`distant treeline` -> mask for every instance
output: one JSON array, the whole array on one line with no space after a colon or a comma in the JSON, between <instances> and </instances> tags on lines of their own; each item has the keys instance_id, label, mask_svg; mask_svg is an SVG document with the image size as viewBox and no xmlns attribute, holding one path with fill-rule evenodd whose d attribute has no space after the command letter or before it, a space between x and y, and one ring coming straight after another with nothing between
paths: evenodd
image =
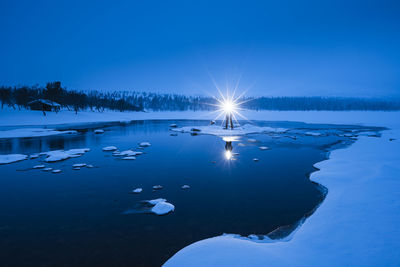
<instances>
[{"instance_id":1,"label":"distant treeline","mask_svg":"<svg viewBox=\"0 0 400 267\"><path fill-rule=\"evenodd\" d=\"M28 108L31 101L42 99L50 100L60 104L62 108L65 108L76 111L89 109L91 110L102 111L106 109L122 111L138 111L143 110L143 106L133 104L124 99L116 98L111 94L105 94L95 91L87 93L80 91L67 90L61 86L61 82L52 82L43 87L34 86L8 87L4 86L0 87L0 99L2 108L6 105L14 108L18 106L19 110L21 107Z\"/></svg>"},{"instance_id":2,"label":"distant treeline","mask_svg":"<svg viewBox=\"0 0 400 267\"><path fill-rule=\"evenodd\" d=\"M81 91L68 90L62 87L60 82L50 82L45 87L33 86L8 87L4 86L0 87L0 99L2 106L6 105L16 108L24 107L29 109L29 103L34 100L41 99L45 99L53 101L61 105L61 107L78 112L80 110L104 111L106 109L110 110L127 111L156 110L155 111L215 110L218 102L213 97L195 96L189 96L173 94L148 93L127 91L103 92L92 90L87 92ZM330 97L246 97L239 100L239 102L244 102L241 106L246 109L257 110L330 110L334 111L347 110L374 110L389 111L400 110L400 99L356 98Z\"/></svg>"}]
</instances>

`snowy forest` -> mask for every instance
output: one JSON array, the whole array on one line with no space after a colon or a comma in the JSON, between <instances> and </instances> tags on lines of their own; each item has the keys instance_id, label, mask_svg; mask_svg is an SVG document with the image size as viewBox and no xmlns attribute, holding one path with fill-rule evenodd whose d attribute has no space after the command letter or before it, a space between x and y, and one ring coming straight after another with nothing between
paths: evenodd
<instances>
[{"instance_id":1,"label":"snowy forest","mask_svg":"<svg viewBox=\"0 0 400 267\"><path fill-rule=\"evenodd\" d=\"M77 112L81 110L89 110L101 112L105 110L132 111L142 111L149 110L158 111L213 110L217 109L217 101L214 97L196 96L189 96L177 94L156 93L127 91L103 92L95 90L85 91L68 90L61 85L61 82L49 82L45 87L35 86L20 86L16 87L4 86L0 86L0 95L1 107L7 106L17 109L25 108L30 109L30 102L40 99L49 100L59 104L63 108ZM244 103L240 106L245 109L258 110L338 110L378 110L387 111L400 110L400 99L393 99L334 97L320 97L316 96L308 97L288 97L244 97L238 101Z\"/></svg>"}]
</instances>

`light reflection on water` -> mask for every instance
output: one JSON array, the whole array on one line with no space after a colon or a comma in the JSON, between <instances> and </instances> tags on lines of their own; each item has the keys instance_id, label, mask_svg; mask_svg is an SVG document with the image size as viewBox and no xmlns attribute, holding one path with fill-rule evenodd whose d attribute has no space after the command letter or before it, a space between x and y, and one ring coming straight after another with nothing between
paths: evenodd
<instances>
[{"instance_id":1,"label":"light reflection on water","mask_svg":"<svg viewBox=\"0 0 400 267\"><path fill-rule=\"evenodd\" d=\"M45 165L62 170L58 175L38 170L20 171L42 163L44 157L0 166L0 211L2 215L0 226L0 248L3 264L19 265L29 262L35 265L76 265L80 264L105 265L159 266L181 248L198 240L226 233L251 234L266 234L280 226L290 224L298 220L320 203L323 197L318 185L311 183L306 175L314 171L313 164L324 159L331 144L352 141L347 138L336 135L337 130L325 125L310 125L294 123L274 123L269 126L296 128L293 134L297 136L253 135L230 140L212 136L180 134L171 137L168 125L176 122L179 126L208 124L204 121L138 121L128 125L115 125L104 128L106 132L100 135L94 134L92 129L81 127L76 135L0 140L0 154L16 153L31 154L50 150L80 148L88 147L92 150L81 157ZM175 212L165 216L139 213L122 214L125 212L140 210L141 201L163 197L176 206ZM142 150L144 154L131 161L119 160L112 156L112 152L103 152L102 147L114 145L121 150L138 149L138 142L148 141L153 145ZM328 134L320 137L306 136L300 132L310 131L310 127ZM72 170L72 164L82 162L94 165L91 169ZM129 194L135 187L143 187L143 192L139 194ZM155 191L151 187L158 184L163 185L164 189ZM183 184L191 185L189 190L181 190ZM269 150L261 151L258 146L268 146ZM335 127L350 132L351 127ZM259 159L258 163L252 162L254 157Z\"/></svg>"}]
</instances>

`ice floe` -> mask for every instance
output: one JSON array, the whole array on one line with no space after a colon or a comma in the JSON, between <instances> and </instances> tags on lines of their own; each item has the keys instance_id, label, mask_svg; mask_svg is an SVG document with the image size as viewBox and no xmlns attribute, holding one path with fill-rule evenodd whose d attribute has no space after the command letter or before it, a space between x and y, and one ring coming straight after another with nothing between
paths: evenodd
<instances>
[{"instance_id":1,"label":"ice floe","mask_svg":"<svg viewBox=\"0 0 400 267\"><path fill-rule=\"evenodd\" d=\"M141 188L137 188L133 190L132 189L132 193L138 194L142 192L144 190Z\"/></svg>"},{"instance_id":2,"label":"ice floe","mask_svg":"<svg viewBox=\"0 0 400 267\"><path fill-rule=\"evenodd\" d=\"M269 148L265 146L260 146L259 149L262 150L268 150Z\"/></svg>"},{"instance_id":3,"label":"ice floe","mask_svg":"<svg viewBox=\"0 0 400 267\"><path fill-rule=\"evenodd\" d=\"M53 162L65 160L69 158L73 158L81 156L85 153L91 150L88 148L84 148L82 149L72 149L64 151L65 150L59 150L44 152L40 153L40 155L45 155L48 157L44 160L47 162Z\"/></svg>"},{"instance_id":4,"label":"ice floe","mask_svg":"<svg viewBox=\"0 0 400 267\"><path fill-rule=\"evenodd\" d=\"M45 165L37 165L33 166L33 169L40 169L45 168Z\"/></svg>"},{"instance_id":5,"label":"ice floe","mask_svg":"<svg viewBox=\"0 0 400 267\"><path fill-rule=\"evenodd\" d=\"M104 146L102 150L105 151L113 151L117 150L117 147L113 146L106 146L105 148Z\"/></svg>"},{"instance_id":6,"label":"ice floe","mask_svg":"<svg viewBox=\"0 0 400 267\"><path fill-rule=\"evenodd\" d=\"M52 170L52 173L60 173L62 171L59 169L54 169L56 170Z\"/></svg>"},{"instance_id":7,"label":"ice floe","mask_svg":"<svg viewBox=\"0 0 400 267\"><path fill-rule=\"evenodd\" d=\"M183 190L190 189L190 186L188 185L184 185L181 187Z\"/></svg>"},{"instance_id":8,"label":"ice floe","mask_svg":"<svg viewBox=\"0 0 400 267\"><path fill-rule=\"evenodd\" d=\"M164 187L160 185L157 185L153 186L154 191L155 190L159 190L163 188Z\"/></svg>"},{"instance_id":9,"label":"ice floe","mask_svg":"<svg viewBox=\"0 0 400 267\"><path fill-rule=\"evenodd\" d=\"M158 199L148 200L144 202L151 204L152 205L156 205L158 203L162 202L166 202L166 199L162 198L156 198Z\"/></svg>"},{"instance_id":10,"label":"ice floe","mask_svg":"<svg viewBox=\"0 0 400 267\"><path fill-rule=\"evenodd\" d=\"M100 134L104 133L104 130L102 129L97 129L93 132L96 134Z\"/></svg>"},{"instance_id":11,"label":"ice floe","mask_svg":"<svg viewBox=\"0 0 400 267\"><path fill-rule=\"evenodd\" d=\"M94 166L90 164L86 165L87 168L94 168Z\"/></svg>"},{"instance_id":12,"label":"ice floe","mask_svg":"<svg viewBox=\"0 0 400 267\"><path fill-rule=\"evenodd\" d=\"M315 132L305 132L305 135L310 136L321 136L322 134L323 133Z\"/></svg>"},{"instance_id":13,"label":"ice floe","mask_svg":"<svg viewBox=\"0 0 400 267\"><path fill-rule=\"evenodd\" d=\"M142 142L138 144L140 145L138 146L143 147L148 147L152 145L148 142Z\"/></svg>"},{"instance_id":14,"label":"ice floe","mask_svg":"<svg viewBox=\"0 0 400 267\"><path fill-rule=\"evenodd\" d=\"M16 129L10 130L0 131L0 138L19 138L36 137L49 136L53 135L66 134L74 134L78 132L74 130L62 131L52 129L40 128L19 128L21 129Z\"/></svg>"},{"instance_id":15,"label":"ice floe","mask_svg":"<svg viewBox=\"0 0 400 267\"><path fill-rule=\"evenodd\" d=\"M253 158L254 163L255 162L258 162L260 160L257 158Z\"/></svg>"},{"instance_id":16,"label":"ice floe","mask_svg":"<svg viewBox=\"0 0 400 267\"><path fill-rule=\"evenodd\" d=\"M115 156L119 156L126 157L135 156L143 154L143 152L141 152L130 150L127 150L123 151L117 151L113 152L114 157Z\"/></svg>"},{"instance_id":17,"label":"ice floe","mask_svg":"<svg viewBox=\"0 0 400 267\"><path fill-rule=\"evenodd\" d=\"M287 131L287 129L283 128L262 127L249 124L245 124L245 125L235 128L231 130L224 129L220 126L214 125L201 126L191 127L190 126L172 129L171 130L173 131L189 133L195 133L211 135L222 136L237 136L250 134L263 133L283 133Z\"/></svg>"},{"instance_id":18,"label":"ice floe","mask_svg":"<svg viewBox=\"0 0 400 267\"><path fill-rule=\"evenodd\" d=\"M37 154L33 154L29 156L29 159L35 159L39 157L41 155Z\"/></svg>"},{"instance_id":19,"label":"ice floe","mask_svg":"<svg viewBox=\"0 0 400 267\"><path fill-rule=\"evenodd\" d=\"M0 164L5 164L12 163L24 160L28 158L28 156L27 155L19 154L9 154L5 155L0 155Z\"/></svg>"},{"instance_id":20,"label":"ice floe","mask_svg":"<svg viewBox=\"0 0 400 267\"><path fill-rule=\"evenodd\" d=\"M173 204L166 202L158 202L151 210L152 212L158 215L164 215L169 213L173 211L174 211L175 207Z\"/></svg>"},{"instance_id":21,"label":"ice floe","mask_svg":"<svg viewBox=\"0 0 400 267\"><path fill-rule=\"evenodd\" d=\"M126 156L128 157L124 157L121 159L126 160L136 160L136 157L132 156Z\"/></svg>"},{"instance_id":22,"label":"ice floe","mask_svg":"<svg viewBox=\"0 0 400 267\"><path fill-rule=\"evenodd\" d=\"M53 168L49 167L48 168L44 168L41 170L48 172L53 170Z\"/></svg>"},{"instance_id":23,"label":"ice floe","mask_svg":"<svg viewBox=\"0 0 400 267\"><path fill-rule=\"evenodd\" d=\"M174 211L175 207L173 204L166 202L166 199L162 198L158 198L158 199L143 201L149 204L155 206L153 207L152 207L150 211L158 215L164 215Z\"/></svg>"},{"instance_id":24,"label":"ice floe","mask_svg":"<svg viewBox=\"0 0 400 267\"><path fill-rule=\"evenodd\" d=\"M88 164L84 163L75 163L77 164L73 164L74 169L76 167L82 168L80 167L84 167Z\"/></svg>"}]
</instances>

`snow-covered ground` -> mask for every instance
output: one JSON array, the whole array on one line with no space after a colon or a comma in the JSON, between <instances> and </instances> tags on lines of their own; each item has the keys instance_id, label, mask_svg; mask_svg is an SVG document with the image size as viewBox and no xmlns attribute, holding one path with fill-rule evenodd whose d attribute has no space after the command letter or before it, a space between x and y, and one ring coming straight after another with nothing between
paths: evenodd
<instances>
[{"instance_id":1,"label":"snow-covered ground","mask_svg":"<svg viewBox=\"0 0 400 267\"><path fill-rule=\"evenodd\" d=\"M318 209L289 238L280 242L262 243L232 235L219 236L197 242L181 250L168 261L164 266L344 266L399 266L400 260L400 179L400 112L294 112L266 111L260 112L250 111L243 114L251 120L284 121L299 121L311 123L351 124L388 127L381 137L362 136L350 147L332 152L329 159L315 165L322 170L312 174L311 179L327 187L329 191L326 198ZM205 112L154 112L150 113L136 112L123 113L115 112L98 113L94 112L81 112L76 115L72 112L63 111L58 114L50 113L45 117L39 112L24 111L20 112L0 112L0 126L53 125L57 124L123 121L149 119L215 119L212 114Z\"/></svg>"},{"instance_id":2,"label":"snow-covered ground","mask_svg":"<svg viewBox=\"0 0 400 267\"><path fill-rule=\"evenodd\" d=\"M327 116L314 116L302 112L293 117L297 120L308 122L321 122L355 124L367 124L373 126L385 126L391 128L379 138L362 136L355 144L347 148L333 151L329 159L315 165L321 170L313 173L310 178L328 188L328 194L321 205L296 231L291 237L280 242L265 243L255 242L248 238L239 238L233 235L219 236L197 242L181 250L165 263L165 266L398 266L400 262L400 186L400 118L399 113L366 113L362 116L358 113L334 113L325 112Z\"/></svg>"},{"instance_id":3,"label":"snow-covered ground","mask_svg":"<svg viewBox=\"0 0 400 267\"><path fill-rule=\"evenodd\" d=\"M178 112L117 112L111 111L101 112L83 111L76 114L72 111L63 110L59 113L49 112L44 117L41 111L15 110L8 108L0 109L0 126L40 126L104 122L125 122L133 120L160 119L190 119L194 120L209 119L215 119L215 113L203 111L197 112L190 111ZM316 123L356 124L385 126L386 122L399 120L400 112L370 112L356 111L350 112L344 111L342 112L336 111L242 111L243 115L250 120L283 121L298 121Z\"/></svg>"}]
</instances>

